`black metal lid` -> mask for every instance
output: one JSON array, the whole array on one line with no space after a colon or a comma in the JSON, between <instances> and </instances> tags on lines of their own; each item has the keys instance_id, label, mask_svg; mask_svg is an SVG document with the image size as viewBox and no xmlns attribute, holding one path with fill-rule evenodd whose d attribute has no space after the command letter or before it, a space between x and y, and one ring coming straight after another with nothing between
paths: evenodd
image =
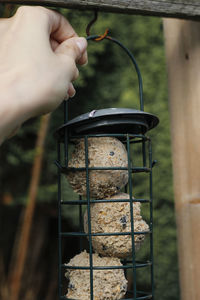
<instances>
[{"instance_id":1,"label":"black metal lid","mask_svg":"<svg viewBox=\"0 0 200 300\"><path fill-rule=\"evenodd\" d=\"M69 121L60 127L55 133L55 137L62 140L64 136L64 129L68 128L70 136L73 136L85 134L121 133L138 134L143 134L153 128L156 127L159 122L159 120L155 115L138 110L125 108L109 108L107 109L93 110L93 111L83 114Z\"/></svg>"}]
</instances>

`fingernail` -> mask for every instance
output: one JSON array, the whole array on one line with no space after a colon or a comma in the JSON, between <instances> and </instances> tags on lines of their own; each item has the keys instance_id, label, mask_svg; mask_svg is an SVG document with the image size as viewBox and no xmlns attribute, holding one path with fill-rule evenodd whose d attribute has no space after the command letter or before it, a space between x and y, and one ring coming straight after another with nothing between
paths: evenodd
<instances>
[{"instance_id":1,"label":"fingernail","mask_svg":"<svg viewBox=\"0 0 200 300\"><path fill-rule=\"evenodd\" d=\"M84 67L88 65L88 61L82 65Z\"/></svg>"},{"instance_id":2,"label":"fingernail","mask_svg":"<svg viewBox=\"0 0 200 300\"><path fill-rule=\"evenodd\" d=\"M77 38L76 43L79 48L82 54L86 49L87 47L87 42L85 38L81 37L82 38Z\"/></svg>"},{"instance_id":3,"label":"fingernail","mask_svg":"<svg viewBox=\"0 0 200 300\"><path fill-rule=\"evenodd\" d=\"M74 90L74 92L71 96L70 94L70 98L73 98L76 94L76 90Z\"/></svg>"},{"instance_id":4,"label":"fingernail","mask_svg":"<svg viewBox=\"0 0 200 300\"><path fill-rule=\"evenodd\" d=\"M85 62L83 65L83 66L87 66L88 62L88 55L86 51L83 55L83 60L84 58Z\"/></svg>"}]
</instances>

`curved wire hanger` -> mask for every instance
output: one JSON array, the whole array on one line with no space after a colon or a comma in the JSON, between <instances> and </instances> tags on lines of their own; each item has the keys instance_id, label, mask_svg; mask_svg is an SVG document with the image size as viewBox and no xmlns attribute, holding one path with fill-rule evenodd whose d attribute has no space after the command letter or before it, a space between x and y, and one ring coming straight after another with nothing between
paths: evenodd
<instances>
[{"instance_id":1,"label":"curved wire hanger","mask_svg":"<svg viewBox=\"0 0 200 300\"><path fill-rule=\"evenodd\" d=\"M144 111L143 91L143 86L141 73L135 58L131 51L126 47L118 40L114 38L109 35L109 31L110 30L106 29L103 35L92 35L90 34L90 30L92 26L97 20L98 16L98 12L96 11L93 13L95 14L93 19L91 20L87 26L86 31L87 37L85 38L89 41L92 40L95 42L99 42L105 39L106 39L113 42L119 46L124 50L131 60L134 66L138 77L139 89L140 106L140 110L143 111Z\"/></svg>"}]
</instances>

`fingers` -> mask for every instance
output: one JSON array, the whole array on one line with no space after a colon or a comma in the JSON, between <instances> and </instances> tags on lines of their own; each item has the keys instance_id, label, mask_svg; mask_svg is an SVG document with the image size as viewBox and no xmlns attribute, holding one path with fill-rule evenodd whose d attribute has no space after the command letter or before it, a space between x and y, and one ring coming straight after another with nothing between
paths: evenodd
<instances>
[{"instance_id":1,"label":"fingers","mask_svg":"<svg viewBox=\"0 0 200 300\"><path fill-rule=\"evenodd\" d=\"M77 64L83 65L87 63L87 43L86 38L78 37L75 31L66 19L58 13L42 7L31 7L27 6L25 7L21 7L14 18L14 24L16 31L19 32L17 39L20 45L26 45L26 50L22 56L22 61L24 61L24 57L28 52L28 58L31 53L32 61L39 61L38 68L36 70L41 68L42 72L44 72L46 67L49 75L49 82L57 83L50 86L56 86L50 94L52 101L52 108L49 104L49 111L54 109L54 99L56 99L57 103L67 94L66 98L73 97L75 94L75 90L72 82L77 79L79 72L76 65ZM18 28L22 28L24 30L17 30ZM49 85L47 81L47 87ZM47 93L45 89L45 94Z\"/></svg>"},{"instance_id":2,"label":"fingers","mask_svg":"<svg viewBox=\"0 0 200 300\"><path fill-rule=\"evenodd\" d=\"M79 57L81 58L77 60L77 63L80 65L87 65L88 61L88 57L87 50L85 50L81 57Z\"/></svg>"},{"instance_id":3,"label":"fingers","mask_svg":"<svg viewBox=\"0 0 200 300\"><path fill-rule=\"evenodd\" d=\"M87 62L87 52L86 54L87 43L86 39L81 37L76 37L65 40L63 43L62 43L56 48L55 53L58 55L62 54L72 58L76 63L82 64L86 64Z\"/></svg>"},{"instance_id":4,"label":"fingers","mask_svg":"<svg viewBox=\"0 0 200 300\"><path fill-rule=\"evenodd\" d=\"M75 96L76 92L76 91L72 83L70 83L68 89L67 93L64 98L65 101L66 99L66 102L69 98L73 98Z\"/></svg>"},{"instance_id":5,"label":"fingers","mask_svg":"<svg viewBox=\"0 0 200 300\"><path fill-rule=\"evenodd\" d=\"M58 13L54 11L48 10L47 10L51 21L50 24L50 30L51 40L54 41L54 48L55 50L58 46L60 44L71 38L79 37L75 31L68 21L68 20ZM78 60L76 60L77 63L81 65L86 64L88 60L87 51L86 53L87 44L86 40L82 41L77 39L78 46L80 47L80 50L82 54ZM64 45L61 47L65 47L65 43ZM84 50L81 49L84 48ZM56 44L57 41L57 46Z\"/></svg>"},{"instance_id":6,"label":"fingers","mask_svg":"<svg viewBox=\"0 0 200 300\"><path fill-rule=\"evenodd\" d=\"M50 38L50 42L52 50L55 51L56 49L59 45L60 44L56 41Z\"/></svg>"},{"instance_id":7,"label":"fingers","mask_svg":"<svg viewBox=\"0 0 200 300\"><path fill-rule=\"evenodd\" d=\"M60 43L67 39L68 38L72 37L77 36L76 32L64 16L53 10L48 9L40 6L22 6L20 7L19 7L15 16L16 17L22 18L26 18L27 17L29 22L31 23L35 23L35 27L36 26L40 27L40 23L45 24L42 22L45 22L47 26L46 27L48 31L49 35L51 35L53 39Z\"/></svg>"},{"instance_id":8,"label":"fingers","mask_svg":"<svg viewBox=\"0 0 200 300\"><path fill-rule=\"evenodd\" d=\"M87 62L87 52L86 54L87 43L85 39L79 40L78 36L73 28L64 16L55 11L47 9L43 7L36 6L36 7L25 6L21 6L17 11L15 18L20 21L23 20L23 28L28 28L31 33L30 39L40 40L38 47L42 45L48 46L49 42L53 51L62 52L64 53L66 47L72 48L75 52L74 58L76 62L82 65ZM77 38L77 45L78 46L74 45L72 40ZM77 51L77 46L81 49ZM25 21L26 26L24 26ZM70 41L68 45L68 40ZM40 29L43 28L43 30Z\"/></svg>"},{"instance_id":9,"label":"fingers","mask_svg":"<svg viewBox=\"0 0 200 300\"><path fill-rule=\"evenodd\" d=\"M56 48L55 53L61 59L63 67L64 67L66 76L66 80L67 82L67 77L70 82L65 100L67 100L70 96L70 98L74 97L76 92L72 83L71 82L77 79L79 75L79 72L77 66L76 68L76 63L82 64L86 64L87 62L87 54L86 50L87 46L87 42L85 38L74 37L67 40L62 43Z\"/></svg>"},{"instance_id":10,"label":"fingers","mask_svg":"<svg viewBox=\"0 0 200 300\"><path fill-rule=\"evenodd\" d=\"M76 91L72 83L69 84L68 94L70 98L73 98L75 96L76 92Z\"/></svg>"},{"instance_id":11,"label":"fingers","mask_svg":"<svg viewBox=\"0 0 200 300\"><path fill-rule=\"evenodd\" d=\"M59 43L61 43L67 39L69 38L78 36L77 34L71 25L65 17L58 13L54 11L50 10L48 10L48 12L50 19L50 28L49 26L51 37L54 39Z\"/></svg>"}]
</instances>

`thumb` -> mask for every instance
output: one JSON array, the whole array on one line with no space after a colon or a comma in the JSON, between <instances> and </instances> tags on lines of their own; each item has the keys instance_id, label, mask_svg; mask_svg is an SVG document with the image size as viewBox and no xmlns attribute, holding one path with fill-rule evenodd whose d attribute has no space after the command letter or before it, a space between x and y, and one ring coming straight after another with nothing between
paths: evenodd
<instances>
[{"instance_id":1,"label":"thumb","mask_svg":"<svg viewBox=\"0 0 200 300\"><path fill-rule=\"evenodd\" d=\"M82 37L73 37L68 39L63 42L56 48L55 53L59 55L60 54L64 55L69 56L74 59L75 62L79 63L80 60L81 62L81 64L85 64L87 61L87 54L86 56L87 43L86 39ZM85 59L82 58L85 57ZM86 61L82 61L85 60L86 60Z\"/></svg>"}]
</instances>

